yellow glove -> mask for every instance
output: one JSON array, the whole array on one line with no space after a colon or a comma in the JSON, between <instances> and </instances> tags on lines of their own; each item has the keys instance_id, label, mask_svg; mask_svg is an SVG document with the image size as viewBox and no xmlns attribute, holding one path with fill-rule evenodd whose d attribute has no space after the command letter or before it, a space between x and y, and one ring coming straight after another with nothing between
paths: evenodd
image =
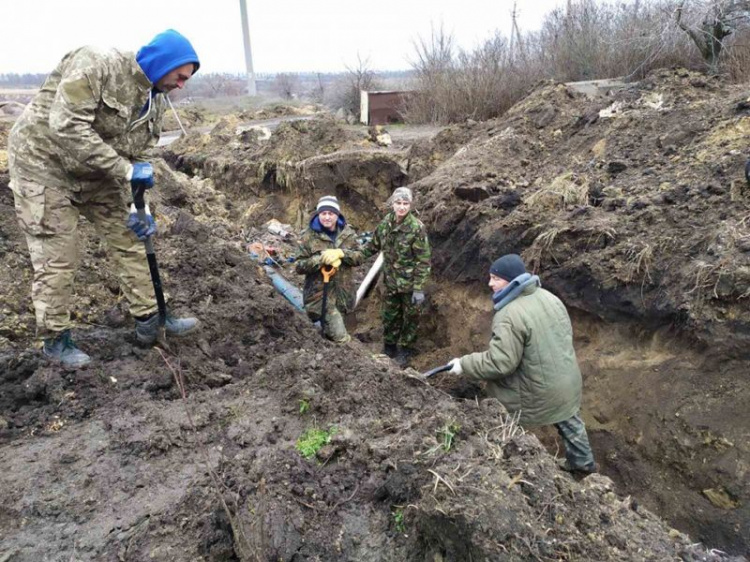
<instances>
[{"instance_id":1,"label":"yellow glove","mask_svg":"<svg viewBox=\"0 0 750 562\"><path fill-rule=\"evenodd\" d=\"M344 256L343 250L339 249L326 249L321 254L321 263L328 265L333 265L338 268L341 264L341 260ZM338 261L338 265L334 265L336 261Z\"/></svg>"},{"instance_id":2,"label":"yellow glove","mask_svg":"<svg viewBox=\"0 0 750 562\"><path fill-rule=\"evenodd\" d=\"M339 269L341 266L341 259L337 259L330 264L330 265L336 269Z\"/></svg>"}]
</instances>

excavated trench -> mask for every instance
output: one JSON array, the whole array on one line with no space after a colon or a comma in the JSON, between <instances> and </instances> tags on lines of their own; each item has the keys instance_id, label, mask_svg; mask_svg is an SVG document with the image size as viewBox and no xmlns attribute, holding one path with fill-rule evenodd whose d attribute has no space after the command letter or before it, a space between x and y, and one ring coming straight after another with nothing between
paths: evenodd
<instances>
[{"instance_id":1,"label":"excavated trench","mask_svg":"<svg viewBox=\"0 0 750 562\"><path fill-rule=\"evenodd\" d=\"M737 500L745 484L736 476L745 474L749 453L743 440L744 428L734 428L733 419L742 414L740 406L723 403L717 398L742 381L747 366L742 359L720 362L693 346L678 330L675 319L638 321L616 310L609 321L571 305L578 355L584 377L583 413L601 471L616 482L621 493L628 495L695 539L731 553L742 554L750 549L750 513ZM306 164L305 179L290 186L279 183L280 170L271 166L247 204L254 209L262 209L253 219L258 223L274 218L301 228L316 199L323 194L336 194L350 222L360 230L372 230L385 211L385 200L393 188L406 183L406 176L392 155L340 153ZM481 214L473 222L465 220L446 240L436 240L437 266L427 289L428 301L422 317L418 354L410 365L420 372L443 363L454 356L483 349L489 339L491 316L488 291L482 279L459 282L455 279L482 275L462 271L451 248L458 244L472 245L473 235L481 226ZM379 313L379 296L378 291L345 320L352 334L376 355L382 349ZM480 399L483 395L481 386L467 381L454 381L443 375L432 384L459 399ZM553 430L543 428L534 431L552 454L560 456L560 445ZM241 206L241 181L224 173L219 180ZM190 172L179 159L173 159L179 169ZM288 270L287 276L298 283L302 280ZM436 226L427 221L428 231ZM247 219L247 212L236 210Z\"/></svg>"},{"instance_id":2,"label":"excavated trench","mask_svg":"<svg viewBox=\"0 0 750 562\"><path fill-rule=\"evenodd\" d=\"M575 330L577 352L584 377L583 413L601 471L617 484L619 491L662 516L674 527L711 546L737 555L749 552L750 512L738 500L747 484L742 481L750 455L744 437L746 428L735 427L734 420L745 415L739 405L724 402L746 375L746 362L741 358L720 362L681 333L676 318L636 319L615 308L607 320L569 302ZM372 230L385 211L385 200L393 188L407 183L401 154L338 152L323 158L312 159L296 169L297 177L280 181L283 165L270 166L249 199L243 189L244 181L225 169L217 180L239 206L257 210L252 219L258 225L273 218L301 229L318 196L336 194L349 221L360 231ZM451 230L449 237L433 236L436 266L427 290L428 300L422 318L418 354L410 365L420 372L444 363L452 357L486 348L491 318L488 290L480 272L489 264L488 255L480 255L474 236L482 227L482 214L472 217L464 210L445 209L428 217L449 220L445 213L460 212L464 218L459 227ZM379 291L345 320L352 334L376 355L382 349L379 313ZM481 385L441 376L431 384L457 398L471 400L483 397ZM559 457L561 444L550 427L534 431L550 453ZM180 157L167 155L178 168L189 173L196 171ZM566 291L555 278L550 287L565 299ZM468 258L479 261L468 272L461 263ZM300 284L301 280L288 268L285 275ZM432 235L437 225L426 218L426 225ZM426 202L418 190L417 209ZM236 212L249 221L248 214L240 208ZM565 281L586 284L585 278ZM363 276L369 264L361 268Z\"/></svg>"},{"instance_id":3,"label":"excavated trench","mask_svg":"<svg viewBox=\"0 0 750 562\"><path fill-rule=\"evenodd\" d=\"M209 135L191 135L160 152L178 175L157 159L158 186L150 199L161 227L157 251L174 310L200 316L202 332L165 353L136 346L117 282L89 225L82 223L83 258L75 298L78 341L95 355L92 367L74 375L63 373L31 351L34 321L28 296L30 266L2 169L0 181L0 278L7 294L0 296L0 487L0 559L17 560L430 560L745 560L750 534L748 459L746 320L742 284L746 270L737 256L734 270L724 269L726 247L739 247L742 210L730 206L719 182L694 193L674 180L659 187L658 199L625 191L623 164L597 166L613 185L586 184L589 198L562 207L542 184L575 191L577 177L558 162L534 167L561 138L606 154L586 103L565 115L578 99L555 86L543 89L503 122L452 127L422 142L378 146L370 136L327 120L282 124L267 143L225 119ZM418 372L487 345L491 315L485 276L489 262L503 252L520 252L570 308L584 380L583 412L602 473L577 482L557 469L552 456L560 450L553 430L520 433L479 385L442 375L427 384L381 356L378 290L347 321L356 341L342 348L321 340L307 320L278 295L248 251L251 242L276 247L278 259L294 255L294 240L268 231L268 220L298 232L321 195L335 193L356 230L371 231L385 211L383 203L395 187L409 183L433 244L433 272L413 366ZM311 459L299 454L299 439L310 429L336 430ZM682 239L708 264L697 269L683 257ZM641 146L621 126L608 142ZM714 241L694 218L721 225L721 237ZM730 163L712 156L717 174L729 174ZM283 265L291 282L302 281Z\"/></svg>"}]
</instances>

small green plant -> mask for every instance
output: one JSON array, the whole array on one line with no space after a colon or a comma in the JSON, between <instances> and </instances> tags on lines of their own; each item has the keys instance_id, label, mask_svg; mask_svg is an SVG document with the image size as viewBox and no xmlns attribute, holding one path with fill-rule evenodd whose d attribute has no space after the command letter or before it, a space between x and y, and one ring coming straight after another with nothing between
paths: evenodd
<instances>
[{"instance_id":1,"label":"small green plant","mask_svg":"<svg viewBox=\"0 0 750 562\"><path fill-rule=\"evenodd\" d=\"M442 449L446 452L450 451L454 443L455 437L460 430L460 426L454 422L449 422L437 432Z\"/></svg>"},{"instance_id":2,"label":"small green plant","mask_svg":"<svg viewBox=\"0 0 750 562\"><path fill-rule=\"evenodd\" d=\"M306 414L310 409L310 404L309 400L305 399L301 399L300 401L299 399L299 414L302 415Z\"/></svg>"},{"instance_id":3,"label":"small green plant","mask_svg":"<svg viewBox=\"0 0 750 562\"><path fill-rule=\"evenodd\" d=\"M322 447L330 442L331 438L335 433L335 428L333 427L326 431L318 428L311 428L305 431L301 437L297 441L295 447L300 453L304 457L308 459L314 457Z\"/></svg>"},{"instance_id":4,"label":"small green plant","mask_svg":"<svg viewBox=\"0 0 750 562\"><path fill-rule=\"evenodd\" d=\"M396 531L400 533L404 533L406 529L405 527L404 514L403 508L397 508L392 514L393 519L395 526Z\"/></svg>"}]
</instances>

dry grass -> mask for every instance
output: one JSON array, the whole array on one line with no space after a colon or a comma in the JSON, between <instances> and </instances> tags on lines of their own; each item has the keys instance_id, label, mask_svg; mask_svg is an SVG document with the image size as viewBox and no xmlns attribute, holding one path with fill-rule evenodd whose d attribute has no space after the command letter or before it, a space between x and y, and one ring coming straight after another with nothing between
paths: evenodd
<instances>
[{"instance_id":1,"label":"dry grass","mask_svg":"<svg viewBox=\"0 0 750 562\"><path fill-rule=\"evenodd\" d=\"M520 411L514 414L508 415L501 419L502 423L485 431L480 434L483 442L486 446L490 457L495 460L502 460L504 457L503 449L508 442L517 436L523 435L526 431L519 425L520 415Z\"/></svg>"},{"instance_id":2,"label":"dry grass","mask_svg":"<svg viewBox=\"0 0 750 562\"><path fill-rule=\"evenodd\" d=\"M539 234L535 239L531 246L524 252L524 257L527 264L529 264L531 270L535 272L539 271L543 258L546 253L551 253L551 248L555 240L560 233L570 230L568 227L563 227L553 226Z\"/></svg>"},{"instance_id":3,"label":"dry grass","mask_svg":"<svg viewBox=\"0 0 750 562\"><path fill-rule=\"evenodd\" d=\"M526 205L532 208L547 210L563 209L569 205L580 206L584 206L588 205L588 194L589 186L587 182L576 177L573 172L567 172L557 177L547 186L543 187L525 199Z\"/></svg>"},{"instance_id":4,"label":"dry grass","mask_svg":"<svg viewBox=\"0 0 750 562\"><path fill-rule=\"evenodd\" d=\"M652 282L650 271L650 267L653 261L654 254L652 245L646 243L639 249L636 247L629 248L626 253L628 259L626 269L625 281L629 283L636 279L640 279L642 284L648 283Z\"/></svg>"}]
</instances>

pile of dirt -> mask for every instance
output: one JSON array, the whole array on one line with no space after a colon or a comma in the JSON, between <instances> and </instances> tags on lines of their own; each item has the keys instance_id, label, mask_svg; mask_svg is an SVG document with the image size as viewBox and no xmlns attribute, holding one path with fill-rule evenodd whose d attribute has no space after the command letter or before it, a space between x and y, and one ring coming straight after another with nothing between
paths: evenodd
<instances>
[{"instance_id":1,"label":"pile of dirt","mask_svg":"<svg viewBox=\"0 0 750 562\"><path fill-rule=\"evenodd\" d=\"M750 348L750 318L746 302L750 280L750 192L743 177L744 152L750 137L750 124L743 101L749 92L681 71L655 76L604 101L591 101L562 85L545 86L532 94L437 171L414 186L424 197L425 220L431 224L437 249L435 265L438 272L459 271L458 280L483 281L492 258L506 251L523 251L527 261L566 297L566 302L606 320L636 319L654 325L677 324L698 341L721 346L724 353L744 356ZM463 252L455 252L456 242L471 241Z\"/></svg>"},{"instance_id":2,"label":"pile of dirt","mask_svg":"<svg viewBox=\"0 0 750 562\"><path fill-rule=\"evenodd\" d=\"M255 120L266 120L280 117L299 116L311 116L325 112L321 106L314 104L308 104L297 106L286 103L275 103L253 111L245 111L240 114L240 118L246 121Z\"/></svg>"},{"instance_id":3,"label":"pile of dirt","mask_svg":"<svg viewBox=\"0 0 750 562\"><path fill-rule=\"evenodd\" d=\"M490 262L506 252L520 253L547 286L577 314L578 350L586 372L584 413L606 473L648 505L697 536L739 553L750 550L750 489L746 469L750 456L748 425L736 423L750 392L740 381L746 379L750 333L750 196L743 174L750 132L746 88L679 69L661 71L606 97L590 99L561 84L543 84L502 118L482 125L482 131L435 172L413 185L434 247L433 267L442 284L432 298L445 319L461 315L470 326L488 326L482 295ZM488 334L480 329L467 335L463 325L450 331L449 346L454 354L483 349Z\"/></svg>"},{"instance_id":4,"label":"pile of dirt","mask_svg":"<svg viewBox=\"0 0 750 562\"><path fill-rule=\"evenodd\" d=\"M334 194L353 203L350 221L367 230L374 226L382 214L379 207L395 188L407 182L404 164L405 150L389 150L381 148L362 130L343 127L329 116L281 122L266 141L263 137L263 131L256 128L243 129L239 116L226 116L207 134L193 133L181 138L166 149L165 158L179 170L191 175L209 178L223 191L243 201L248 207L257 206L243 217L246 227L275 218L301 229L318 198L325 194Z\"/></svg>"},{"instance_id":5,"label":"pile of dirt","mask_svg":"<svg viewBox=\"0 0 750 562\"><path fill-rule=\"evenodd\" d=\"M303 560L526 559L530 557L604 560L647 559L721 560L728 558L706 551L628 498L619 498L607 476L592 476L579 483L560 470L535 437L522 432L496 401L458 401L354 342L342 348L323 341L307 320L277 294L253 261L237 247L237 229L224 219L226 201L218 193L207 198L208 180L187 179L158 165L156 213L162 227L156 250L175 313L194 313L203 321L199 334L183 342L172 340L168 351L138 348L96 238L85 224L82 230L83 256L74 305L82 324L76 339L96 361L86 370L68 374L28 349L32 335L19 333L0 353L0 459L2 556L9 560L72 559L95 560ZM29 263L17 232L4 259L24 282L9 286L10 297L28 305ZM300 440L313 429L323 434L322 447L307 453ZM2 229L14 231L7 189L2 189Z\"/></svg>"},{"instance_id":6,"label":"pile of dirt","mask_svg":"<svg viewBox=\"0 0 750 562\"><path fill-rule=\"evenodd\" d=\"M371 226L391 188L407 180L401 161L406 151L360 145L357 136L326 119L282 123L267 142L256 132L239 130L239 118L226 118L207 136L191 135L169 147L164 158L189 175L173 172L157 159L157 187L149 193L160 229L156 249L173 312L199 316L201 331L165 350L140 348L101 243L86 223L81 228L82 262L75 284L76 339L96 360L85 370L67 374L34 351L28 252L16 224L10 192L0 180L0 282L6 291L0 300L0 559L13 560L595 560L743 560L703 546L695 538L738 554L748 551L747 424L735 423L745 417L747 360L739 351L746 335L732 336L722 322L747 327L747 307L737 294L738 274L718 267L699 278L686 261L700 259L715 265L730 257L744 267L732 229L741 229L745 195L736 182L742 162L737 150L745 117L735 111L742 91L680 70L655 76L608 99L588 100L561 85L543 85L501 120L458 127L413 152L426 177L413 185L433 243L435 273L417 367L485 346L490 313L484 283L490 260L507 251L521 251L551 289L572 306L587 394L583 410L603 472L578 481L556 467L554 435L523 432L500 404L442 374L427 384L411 369L401 370L367 344L376 307L370 302L351 343L339 347L323 340L308 320L279 295L246 251L247 232L272 217L295 225L320 194L335 192L358 222ZM673 322L694 339L735 355L710 371L706 366L716 355L663 343ZM677 142L677 128L703 123ZM726 290L704 284L731 278ZM652 513L656 510L670 518L671 526ZM711 165L695 166L699 154Z\"/></svg>"},{"instance_id":7,"label":"pile of dirt","mask_svg":"<svg viewBox=\"0 0 750 562\"><path fill-rule=\"evenodd\" d=\"M162 126L162 131L176 131L180 130L180 124L186 129L204 126L218 119L218 117L210 114L204 109L199 106L190 105L184 106L174 107L179 119L175 117L174 112L169 109L165 114Z\"/></svg>"}]
</instances>

